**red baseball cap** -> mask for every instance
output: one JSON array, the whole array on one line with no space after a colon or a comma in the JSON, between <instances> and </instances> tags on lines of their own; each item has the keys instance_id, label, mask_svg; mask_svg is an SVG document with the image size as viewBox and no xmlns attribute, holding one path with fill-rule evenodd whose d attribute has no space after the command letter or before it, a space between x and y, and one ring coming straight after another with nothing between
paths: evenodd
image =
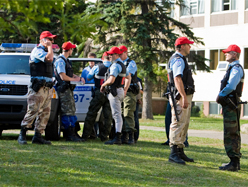
<instances>
[{"instance_id":1,"label":"red baseball cap","mask_svg":"<svg viewBox=\"0 0 248 187\"><path fill-rule=\"evenodd\" d=\"M76 48L76 45L73 44L69 41L64 43L63 42L62 49L67 50L71 49L72 48Z\"/></svg>"},{"instance_id":2,"label":"red baseball cap","mask_svg":"<svg viewBox=\"0 0 248 187\"><path fill-rule=\"evenodd\" d=\"M103 60L104 58L104 56L108 56L108 53L106 52L104 52L101 59Z\"/></svg>"},{"instance_id":3,"label":"red baseball cap","mask_svg":"<svg viewBox=\"0 0 248 187\"><path fill-rule=\"evenodd\" d=\"M177 40L175 42L175 46L186 44L193 44L194 42L189 40L187 37L181 37L177 38Z\"/></svg>"},{"instance_id":4,"label":"red baseball cap","mask_svg":"<svg viewBox=\"0 0 248 187\"><path fill-rule=\"evenodd\" d=\"M126 46L122 45L123 46L119 46L119 48L121 52L121 55L124 51L125 52L128 50Z\"/></svg>"},{"instance_id":5,"label":"red baseball cap","mask_svg":"<svg viewBox=\"0 0 248 187\"><path fill-rule=\"evenodd\" d=\"M113 47L108 51L106 52L109 54L116 54L114 53L118 54L122 54L122 53L118 47L115 46Z\"/></svg>"},{"instance_id":6,"label":"red baseball cap","mask_svg":"<svg viewBox=\"0 0 248 187\"><path fill-rule=\"evenodd\" d=\"M43 31L40 36L40 40L47 37L51 38L55 38L54 39L58 36L57 35L53 35L51 32L47 31Z\"/></svg>"},{"instance_id":7,"label":"red baseball cap","mask_svg":"<svg viewBox=\"0 0 248 187\"><path fill-rule=\"evenodd\" d=\"M234 44L230 45L229 46L227 49L221 51L224 53L226 53L232 51L239 53L241 53L241 49L239 48L240 47Z\"/></svg>"}]
</instances>

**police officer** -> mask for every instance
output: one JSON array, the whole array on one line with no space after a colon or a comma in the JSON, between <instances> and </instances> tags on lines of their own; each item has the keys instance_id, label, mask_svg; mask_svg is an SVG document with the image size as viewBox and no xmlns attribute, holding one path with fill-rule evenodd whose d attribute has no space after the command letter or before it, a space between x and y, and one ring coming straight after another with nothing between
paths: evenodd
<instances>
[{"instance_id":1,"label":"police officer","mask_svg":"<svg viewBox=\"0 0 248 187\"><path fill-rule=\"evenodd\" d=\"M55 75L57 82L57 88L60 101L61 111L61 121L64 128L64 133L66 136L66 140L69 141L79 142L82 140L76 136L75 133L75 124L77 120L75 113L76 110L73 91L75 87L75 85L70 83L70 81L80 81L84 82L84 79L79 77L73 73L72 65L68 58L68 57L72 55L73 49L77 47L75 45L68 41L68 42L63 43L62 47L63 51L58 57L55 62Z\"/></svg>"},{"instance_id":2,"label":"police officer","mask_svg":"<svg viewBox=\"0 0 248 187\"><path fill-rule=\"evenodd\" d=\"M123 132L123 143L126 144L130 144L130 145L134 144L134 132L136 132L135 126L134 113L136 109L136 96L139 92L139 88L137 76L137 67L135 61L129 59L127 52L128 51L126 46L122 45L123 46L119 46L121 53L120 57L126 67L128 73L131 77L131 83L123 102L123 113L124 117Z\"/></svg>"},{"instance_id":3,"label":"police officer","mask_svg":"<svg viewBox=\"0 0 248 187\"><path fill-rule=\"evenodd\" d=\"M194 82L191 71L189 68L187 61L185 57L190 53L191 46L188 44L193 44L194 42L189 40L185 37L179 37L175 43L176 51L169 60L168 69L168 73L172 73L170 83L174 83L175 88L178 94L176 100L175 99L176 108L173 107L173 104L171 96L169 99L171 107L172 117L172 121L170 127L169 137L170 141L171 152L169 156L169 161L180 164L185 164L185 162L193 162L194 160L187 157L184 153L184 146L185 148L184 142L186 138L187 133L190 119L191 109L191 104L194 91ZM177 121L175 112L176 110L178 115L179 121Z\"/></svg>"},{"instance_id":4,"label":"police officer","mask_svg":"<svg viewBox=\"0 0 248 187\"><path fill-rule=\"evenodd\" d=\"M115 130L116 128L115 138L112 140L105 142L105 144L113 145L114 144L122 144L121 137L121 133L123 124L121 108L121 104L123 101L125 95L130 84L131 79L130 75L126 72L126 69L123 63L119 57L121 53L120 49L117 47L113 47L106 53L108 53L111 61L112 61L112 65L110 67L108 71L108 75L109 75L105 82L101 85L100 91L103 92L107 89L104 87L110 87L110 92L108 95L108 97L110 104L113 118L115 122Z\"/></svg>"},{"instance_id":5,"label":"police officer","mask_svg":"<svg viewBox=\"0 0 248 187\"><path fill-rule=\"evenodd\" d=\"M94 67L95 63L94 61L89 61L89 66L85 67L83 71L82 70L81 78L82 76L85 80L85 83L88 84L94 84L94 79L88 80L87 77L88 74L93 67ZM91 52L88 54L88 58L96 58L96 54Z\"/></svg>"},{"instance_id":6,"label":"police officer","mask_svg":"<svg viewBox=\"0 0 248 187\"><path fill-rule=\"evenodd\" d=\"M105 74L110 66L111 64L107 52L105 52L102 57L103 63L99 63L92 68L87 76L88 81L89 81L94 78L95 85L93 97L90 103L90 104L84 124L84 127L82 137L86 141L91 134L92 130L92 129L94 125L97 114L101 107L102 107L102 111L104 116L104 123L99 123L99 132L100 132L99 136L101 139L101 141L106 141L110 132L112 119L111 110L109 101L107 97L104 93L100 92L101 85L103 84L105 76Z\"/></svg>"},{"instance_id":7,"label":"police officer","mask_svg":"<svg viewBox=\"0 0 248 187\"><path fill-rule=\"evenodd\" d=\"M240 161L241 155L240 151L241 147L240 126L240 109L241 107L239 103L242 92L243 85L244 79L245 74L243 69L239 62L239 57L241 52L240 48L236 45L231 45L225 50L222 51L225 53L226 61L228 61L229 65L225 75L221 82L220 92L217 97L216 102L222 105L223 116L224 124L224 145L226 152L227 156L230 158L230 162L228 164L224 164L219 168L220 170L237 171L240 169Z\"/></svg>"},{"instance_id":8,"label":"police officer","mask_svg":"<svg viewBox=\"0 0 248 187\"><path fill-rule=\"evenodd\" d=\"M35 133L32 139L32 143L41 144L51 144L51 142L44 140L41 136L45 129L49 119L50 115L52 92L53 82L52 84L53 68L53 63L54 57L53 53L52 44L57 35L54 35L48 31L43 31L40 36L40 44L32 50L29 63L30 64L31 82L32 83L29 90L27 101L28 106L26 116L25 114L24 118L21 123L21 129L20 134L18 138L18 144L27 144L26 138L26 134L27 128L31 128L34 120L35 120L34 127Z\"/></svg>"}]
</instances>

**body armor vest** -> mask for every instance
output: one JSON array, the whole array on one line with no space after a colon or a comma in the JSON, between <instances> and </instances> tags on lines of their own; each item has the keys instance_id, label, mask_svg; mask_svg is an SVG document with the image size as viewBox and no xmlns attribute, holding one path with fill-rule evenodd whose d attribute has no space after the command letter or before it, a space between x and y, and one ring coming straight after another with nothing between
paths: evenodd
<instances>
[{"instance_id":1,"label":"body armor vest","mask_svg":"<svg viewBox=\"0 0 248 187\"><path fill-rule=\"evenodd\" d=\"M221 86L220 91L224 89L226 86L229 79L231 69L235 66L237 67L241 67L243 72L243 76L237 86L235 90L234 90L229 94L227 95L231 95L235 96L237 94L238 97L241 97L242 95L242 93L244 81L245 74L243 68L240 64L235 64L237 65L231 66L228 68L224 77L221 81Z\"/></svg>"},{"instance_id":2,"label":"body armor vest","mask_svg":"<svg viewBox=\"0 0 248 187\"><path fill-rule=\"evenodd\" d=\"M124 64L122 62L118 61L114 63L116 63L119 64L122 68L122 70L120 74L116 77L115 82L111 85L109 86L112 87L114 88L115 86L116 88L123 87L124 83L124 80L126 76L126 68Z\"/></svg>"},{"instance_id":3,"label":"body armor vest","mask_svg":"<svg viewBox=\"0 0 248 187\"><path fill-rule=\"evenodd\" d=\"M100 88L104 81L105 75L106 71L107 73L108 68L109 67L107 67L102 63L98 63L97 65L99 69L98 75L97 73L94 77L95 87L100 89Z\"/></svg>"},{"instance_id":4,"label":"body armor vest","mask_svg":"<svg viewBox=\"0 0 248 187\"><path fill-rule=\"evenodd\" d=\"M41 62L35 63L35 62L31 60L31 58L29 59L30 71L31 77L38 76L42 76L50 78L52 78L53 74L53 63L49 62L45 62L39 61ZM48 51L44 50L41 46L36 47L39 48L40 48L47 52Z\"/></svg>"},{"instance_id":5,"label":"body armor vest","mask_svg":"<svg viewBox=\"0 0 248 187\"><path fill-rule=\"evenodd\" d=\"M175 58L182 58L184 62L185 63L185 67L183 73L182 79L184 86L184 87L186 91L189 87L191 89L189 90L193 90L188 92L190 93L187 94L186 92L187 95L191 94L194 94L190 92L194 92L194 81L192 75L191 69L190 69L186 59L184 56L182 57L178 54L175 54L169 59L168 68L170 68L170 62Z\"/></svg>"},{"instance_id":6,"label":"body armor vest","mask_svg":"<svg viewBox=\"0 0 248 187\"><path fill-rule=\"evenodd\" d=\"M133 76L131 76L131 85L133 83L137 83L138 82L137 75L137 70ZM132 60L130 59L128 59L124 64L126 68L127 68L129 64Z\"/></svg>"},{"instance_id":7,"label":"body armor vest","mask_svg":"<svg viewBox=\"0 0 248 187\"><path fill-rule=\"evenodd\" d=\"M73 77L73 71L71 63L69 60L69 59L64 58L63 56L60 56L56 59L58 60L60 58L64 60L66 64L65 69L66 71L66 75L70 77ZM55 75L56 79L58 82L62 82L63 81L60 77L58 73L56 67L55 70ZM70 81L64 81L67 82L69 85L70 83Z\"/></svg>"}]
</instances>

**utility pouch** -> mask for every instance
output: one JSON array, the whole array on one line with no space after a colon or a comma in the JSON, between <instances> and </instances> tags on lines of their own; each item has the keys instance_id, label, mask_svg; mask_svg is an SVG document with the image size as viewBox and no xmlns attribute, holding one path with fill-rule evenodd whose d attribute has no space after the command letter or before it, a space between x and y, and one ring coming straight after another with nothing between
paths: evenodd
<instances>
[{"instance_id":1,"label":"utility pouch","mask_svg":"<svg viewBox=\"0 0 248 187\"><path fill-rule=\"evenodd\" d=\"M38 92L39 91L41 87L45 86L46 82L43 78L43 80L40 80L36 78L32 79L31 80L32 83L31 88L36 92Z\"/></svg>"},{"instance_id":2,"label":"utility pouch","mask_svg":"<svg viewBox=\"0 0 248 187\"><path fill-rule=\"evenodd\" d=\"M136 83L132 83L134 84L130 86L132 93L135 95L139 94L140 90L140 88L138 84Z\"/></svg>"},{"instance_id":3,"label":"utility pouch","mask_svg":"<svg viewBox=\"0 0 248 187\"><path fill-rule=\"evenodd\" d=\"M190 95L194 93L195 92L194 85L192 86L186 86L185 91L186 95Z\"/></svg>"},{"instance_id":4,"label":"utility pouch","mask_svg":"<svg viewBox=\"0 0 248 187\"><path fill-rule=\"evenodd\" d=\"M45 84L45 86L50 88L50 90L53 86L53 83L51 82L49 82Z\"/></svg>"}]
</instances>

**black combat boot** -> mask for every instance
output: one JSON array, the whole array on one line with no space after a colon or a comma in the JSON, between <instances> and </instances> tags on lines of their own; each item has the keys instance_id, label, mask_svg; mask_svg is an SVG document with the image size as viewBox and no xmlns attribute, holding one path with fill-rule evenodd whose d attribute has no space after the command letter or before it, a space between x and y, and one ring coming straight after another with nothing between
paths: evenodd
<instances>
[{"instance_id":1,"label":"black combat boot","mask_svg":"<svg viewBox=\"0 0 248 187\"><path fill-rule=\"evenodd\" d=\"M27 144L26 138L26 134L27 130L24 126L21 126L20 135L19 133L18 142L20 144Z\"/></svg>"},{"instance_id":2,"label":"black combat boot","mask_svg":"<svg viewBox=\"0 0 248 187\"><path fill-rule=\"evenodd\" d=\"M109 141L105 142L105 144L111 145L115 144L120 145L122 144L121 137L121 133L119 132L118 131L115 135L114 139Z\"/></svg>"},{"instance_id":3,"label":"black combat boot","mask_svg":"<svg viewBox=\"0 0 248 187\"><path fill-rule=\"evenodd\" d=\"M238 171L238 166L239 158L235 157L231 157L230 159L231 159L230 163L226 164L228 165L220 166L219 169L220 170L235 171Z\"/></svg>"},{"instance_id":4,"label":"black combat boot","mask_svg":"<svg viewBox=\"0 0 248 187\"><path fill-rule=\"evenodd\" d=\"M239 171L240 169L240 159L239 158L237 165ZM230 163L223 163L222 166L225 166L229 164Z\"/></svg>"},{"instance_id":5,"label":"black combat boot","mask_svg":"<svg viewBox=\"0 0 248 187\"><path fill-rule=\"evenodd\" d=\"M128 144L129 136L128 132L123 132L122 139L122 144Z\"/></svg>"},{"instance_id":6,"label":"black combat boot","mask_svg":"<svg viewBox=\"0 0 248 187\"><path fill-rule=\"evenodd\" d=\"M134 132L132 131L133 132L129 132L129 137L128 144L130 145L134 145L135 141L134 143Z\"/></svg>"},{"instance_id":7,"label":"black combat boot","mask_svg":"<svg viewBox=\"0 0 248 187\"><path fill-rule=\"evenodd\" d=\"M178 148L178 154L181 159L187 162L193 162L195 161L191 158L189 158L185 155L184 150L183 148Z\"/></svg>"},{"instance_id":8,"label":"black combat boot","mask_svg":"<svg viewBox=\"0 0 248 187\"><path fill-rule=\"evenodd\" d=\"M41 133L37 132L36 131L32 139L32 143L35 144L46 144L51 145L51 142L50 141L46 141L46 140L42 138Z\"/></svg>"},{"instance_id":9,"label":"black combat boot","mask_svg":"<svg viewBox=\"0 0 248 187\"><path fill-rule=\"evenodd\" d=\"M178 154L178 150L177 145L173 145L171 148L171 152L169 156L169 162L171 162L179 164L184 164L185 166L185 161L184 161L180 158Z\"/></svg>"},{"instance_id":10,"label":"black combat boot","mask_svg":"<svg viewBox=\"0 0 248 187\"><path fill-rule=\"evenodd\" d=\"M77 135L75 133L75 129L72 127L68 127L70 128L66 129L67 133L66 141L81 142L84 140L82 139L77 137Z\"/></svg>"}]
</instances>

